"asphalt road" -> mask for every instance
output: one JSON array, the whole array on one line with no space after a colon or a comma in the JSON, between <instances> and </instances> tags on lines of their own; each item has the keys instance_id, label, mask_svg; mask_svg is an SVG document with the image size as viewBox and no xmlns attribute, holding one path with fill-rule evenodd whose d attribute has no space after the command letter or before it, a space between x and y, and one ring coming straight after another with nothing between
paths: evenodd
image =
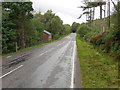
<instances>
[{"instance_id":1,"label":"asphalt road","mask_svg":"<svg viewBox=\"0 0 120 90\"><path fill-rule=\"evenodd\" d=\"M9 66L5 66L4 64L3 70L3 74L0 78L2 79L2 88L81 88L82 86L81 81L79 61L77 57L76 51L77 51L76 47L76 43L75 39L76 35L77 34L73 33L68 36L65 37L59 41L51 43L50 44L39 47L29 50L23 54L23 52L12 56L10 56L3 58L3 64L7 63L8 61L12 61L12 62ZM14 64L15 60L22 60L21 62L15 63ZM18 58L19 56L19 59L15 59ZM26 53L26 57L25 55ZM24 55L24 59L23 57Z\"/></svg>"}]
</instances>

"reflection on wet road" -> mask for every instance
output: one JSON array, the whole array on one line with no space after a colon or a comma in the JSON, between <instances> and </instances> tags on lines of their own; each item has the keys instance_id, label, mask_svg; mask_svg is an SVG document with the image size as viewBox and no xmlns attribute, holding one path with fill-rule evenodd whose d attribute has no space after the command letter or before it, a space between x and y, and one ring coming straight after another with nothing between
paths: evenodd
<instances>
[{"instance_id":1,"label":"reflection on wet road","mask_svg":"<svg viewBox=\"0 0 120 90\"><path fill-rule=\"evenodd\" d=\"M11 68L16 68L22 64L24 66L17 70L3 78L2 77L3 83L3 88L66 88L81 87L80 77L77 75L76 74L76 70L77 72L81 72L79 70L77 71L76 64L77 63L78 63L76 56L76 43L75 38L76 34L74 33L73 33L68 36L64 38L59 41L45 45L41 47L35 48L34 50L27 52L30 53L30 52L32 53L26 61L20 63L13 67ZM74 81L75 79L76 77L78 80L79 81Z\"/></svg>"}]
</instances>

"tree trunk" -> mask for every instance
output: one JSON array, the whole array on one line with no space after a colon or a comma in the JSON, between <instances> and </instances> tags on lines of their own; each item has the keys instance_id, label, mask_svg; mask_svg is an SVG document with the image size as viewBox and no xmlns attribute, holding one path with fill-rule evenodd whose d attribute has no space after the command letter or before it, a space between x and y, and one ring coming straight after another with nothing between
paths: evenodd
<instances>
[{"instance_id":1,"label":"tree trunk","mask_svg":"<svg viewBox=\"0 0 120 90\"><path fill-rule=\"evenodd\" d=\"M86 22L87 20L87 13L86 15Z\"/></svg>"},{"instance_id":2,"label":"tree trunk","mask_svg":"<svg viewBox=\"0 0 120 90\"><path fill-rule=\"evenodd\" d=\"M90 20L89 15L90 17L90 13L88 15L88 20ZM90 10L88 7L88 12L90 12Z\"/></svg>"},{"instance_id":3,"label":"tree trunk","mask_svg":"<svg viewBox=\"0 0 120 90\"><path fill-rule=\"evenodd\" d=\"M120 1L118 1L118 11L117 9L118 13L118 29L120 32Z\"/></svg>"},{"instance_id":4,"label":"tree trunk","mask_svg":"<svg viewBox=\"0 0 120 90\"><path fill-rule=\"evenodd\" d=\"M20 34L19 36L20 40L19 38L20 47L21 49L25 48L25 37L24 33L25 35L24 30L24 24L25 26L24 22L21 22L19 26L19 30Z\"/></svg>"},{"instance_id":5,"label":"tree trunk","mask_svg":"<svg viewBox=\"0 0 120 90\"><path fill-rule=\"evenodd\" d=\"M110 0L108 0L108 16L107 14L108 20L108 27L110 31Z\"/></svg>"},{"instance_id":6,"label":"tree trunk","mask_svg":"<svg viewBox=\"0 0 120 90\"><path fill-rule=\"evenodd\" d=\"M92 8L90 8L90 26L92 26Z\"/></svg>"},{"instance_id":7,"label":"tree trunk","mask_svg":"<svg viewBox=\"0 0 120 90\"><path fill-rule=\"evenodd\" d=\"M100 5L100 19L102 19L102 5Z\"/></svg>"},{"instance_id":8,"label":"tree trunk","mask_svg":"<svg viewBox=\"0 0 120 90\"><path fill-rule=\"evenodd\" d=\"M102 5L100 5L100 19L102 19Z\"/></svg>"},{"instance_id":9,"label":"tree trunk","mask_svg":"<svg viewBox=\"0 0 120 90\"><path fill-rule=\"evenodd\" d=\"M94 27L94 23L95 11L95 7L93 7L93 12L92 23Z\"/></svg>"},{"instance_id":10,"label":"tree trunk","mask_svg":"<svg viewBox=\"0 0 120 90\"><path fill-rule=\"evenodd\" d=\"M111 0L113 4L115 9L116 9L117 13L117 29L120 30L120 22L119 24L120 18L120 1L118 0L117 3L118 6L116 8L115 2L114 4L113 0Z\"/></svg>"},{"instance_id":11,"label":"tree trunk","mask_svg":"<svg viewBox=\"0 0 120 90\"><path fill-rule=\"evenodd\" d=\"M106 13L106 5L104 5L104 32L106 29L106 17L105 19Z\"/></svg>"},{"instance_id":12,"label":"tree trunk","mask_svg":"<svg viewBox=\"0 0 120 90\"><path fill-rule=\"evenodd\" d=\"M95 11L95 7L93 7L93 19L94 21Z\"/></svg>"}]
</instances>

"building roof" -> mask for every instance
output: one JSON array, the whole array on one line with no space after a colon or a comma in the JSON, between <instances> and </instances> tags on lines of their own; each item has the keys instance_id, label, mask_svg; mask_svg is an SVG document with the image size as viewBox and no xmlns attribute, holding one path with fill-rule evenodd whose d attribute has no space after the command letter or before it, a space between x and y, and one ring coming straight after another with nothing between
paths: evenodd
<instances>
[{"instance_id":1,"label":"building roof","mask_svg":"<svg viewBox=\"0 0 120 90\"><path fill-rule=\"evenodd\" d=\"M51 35L51 33L45 30L43 32L47 34Z\"/></svg>"}]
</instances>

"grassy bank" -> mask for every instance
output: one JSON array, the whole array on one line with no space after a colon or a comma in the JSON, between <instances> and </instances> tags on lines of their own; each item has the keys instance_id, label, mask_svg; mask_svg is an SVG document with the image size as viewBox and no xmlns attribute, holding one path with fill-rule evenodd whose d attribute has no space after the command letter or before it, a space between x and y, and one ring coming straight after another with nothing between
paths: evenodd
<instances>
[{"instance_id":1,"label":"grassy bank","mask_svg":"<svg viewBox=\"0 0 120 90\"><path fill-rule=\"evenodd\" d=\"M11 55L22 52L32 49L38 47L49 44L50 43L61 40L63 37L68 36L66 35L64 35L62 36L56 40L54 40L46 42L41 43L37 45L32 46L22 49L21 49L16 52L9 53L7 54L3 54L2 57L10 56ZM69 35L71 34L67 34ZM1 57L1 56L0 55L0 57Z\"/></svg>"},{"instance_id":2,"label":"grassy bank","mask_svg":"<svg viewBox=\"0 0 120 90\"><path fill-rule=\"evenodd\" d=\"M77 46L78 56L80 60L80 64L82 77L82 84L84 88L117 88L118 86L118 63L114 60L115 59L109 56L105 55L104 55L93 48L93 46L88 43L85 42L80 40L78 36L77 36L76 40Z\"/></svg>"}]
</instances>

